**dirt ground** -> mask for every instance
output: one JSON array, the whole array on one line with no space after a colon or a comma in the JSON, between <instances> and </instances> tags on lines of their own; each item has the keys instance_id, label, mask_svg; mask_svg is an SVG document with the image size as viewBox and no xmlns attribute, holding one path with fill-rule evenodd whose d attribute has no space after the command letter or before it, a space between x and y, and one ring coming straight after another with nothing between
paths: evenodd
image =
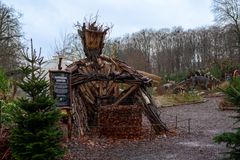
<instances>
[{"instance_id":1,"label":"dirt ground","mask_svg":"<svg viewBox=\"0 0 240 160\"><path fill-rule=\"evenodd\" d=\"M205 103L186 105L164 108L160 109L162 119L171 127L175 127L176 115L178 121L187 119L191 119L190 124L190 133L188 133L188 121L178 122L178 134L174 136L166 136L156 137L152 139L148 138L141 140L122 140L118 142L109 142L109 140L80 140L75 140L68 143L69 155L67 159L76 160L160 160L209 160L218 159L223 156L219 153L226 151L225 144L215 144L212 139L215 135L226 131L230 131L233 127L234 120L228 116L236 115L234 111L221 111L218 107L220 98L208 98Z\"/></svg>"}]
</instances>

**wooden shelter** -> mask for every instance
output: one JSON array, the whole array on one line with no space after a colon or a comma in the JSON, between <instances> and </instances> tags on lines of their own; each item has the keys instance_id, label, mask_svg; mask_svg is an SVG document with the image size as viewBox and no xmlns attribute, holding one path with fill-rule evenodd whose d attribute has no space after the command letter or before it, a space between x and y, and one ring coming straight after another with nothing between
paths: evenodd
<instances>
[{"instance_id":1,"label":"wooden shelter","mask_svg":"<svg viewBox=\"0 0 240 160\"><path fill-rule=\"evenodd\" d=\"M104 38L109 28L97 25L93 22L79 26L78 32L82 40L83 45L86 58L73 63L66 68L67 71L71 73L71 77L72 99L74 110L77 115L77 123L79 127L79 133L83 135L90 130L92 126L104 127L104 117L103 113L106 114L110 113L109 109L115 109L117 113L121 107L126 109L126 106L130 107L130 110L136 108L137 112L143 111L151 123L153 128L157 134L168 131L167 127L161 120L156 106L145 88L151 86L151 80L129 66L120 60L108 57L102 55L102 50L104 46ZM141 119L139 115L137 119ZM106 112L103 111L105 107Z\"/></svg>"}]
</instances>

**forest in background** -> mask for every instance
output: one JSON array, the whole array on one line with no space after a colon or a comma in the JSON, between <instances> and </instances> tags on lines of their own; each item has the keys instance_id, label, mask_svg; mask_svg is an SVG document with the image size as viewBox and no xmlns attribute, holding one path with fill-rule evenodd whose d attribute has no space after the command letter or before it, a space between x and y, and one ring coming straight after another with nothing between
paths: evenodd
<instances>
[{"instance_id":1,"label":"forest in background","mask_svg":"<svg viewBox=\"0 0 240 160\"><path fill-rule=\"evenodd\" d=\"M118 38L106 40L104 50L105 55L116 57L122 60L134 68L156 74L162 76L167 76L175 74L184 74L199 69L208 71L215 67L221 68L222 65L230 65L228 72L237 68L240 57L240 27L239 29L240 15L238 9L240 5L238 0L213 0L212 6L212 10L215 17L216 25L201 27L193 29L185 29L180 26L171 28L149 29L143 29L137 32L131 34L127 34ZM0 2L0 66L7 71L14 70L22 62L20 54L22 52L24 36L22 32L20 20L21 14L14 9ZM76 33L66 33L60 40L55 42L55 50L53 54L63 54L67 57L73 56L80 58L84 57L82 46L80 39Z\"/></svg>"},{"instance_id":2,"label":"forest in background","mask_svg":"<svg viewBox=\"0 0 240 160\"><path fill-rule=\"evenodd\" d=\"M240 59L238 40L234 28L235 27L230 24L223 26L211 26L185 30L181 27L175 27L171 29L161 29L157 30L149 29L144 29L138 32L126 35L122 37L114 39L110 39L105 42L104 52L103 53L108 56L113 56L118 58L137 69L156 74L162 76L177 73L186 73L191 71L200 69L203 70L211 70L213 66L220 66L225 63L232 66L237 66ZM61 43L58 43L57 50L66 55L70 55L75 54L81 57L84 56L80 41L77 34L68 34Z\"/></svg>"},{"instance_id":3,"label":"forest in background","mask_svg":"<svg viewBox=\"0 0 240 160\"><path fill-rule=\"evenodd\" d=\"M180 74L186 74L192 71L199 70L211 71L218 78L223 78L223 73L216 73L220 70L224 70L224 72L232 72L233 70L238 68L240 57L240 14L238 10L240 5L238 0L214 0L212 6L212 10L215 17L216 25L201 27L194 29L185 29L180 26L171 28L161 28L157 30L153 29L143 29L138 32L130 34L127 34L121 37L113 39L109 39L105 42L104 53L106 55L116 57L122 60L134 68L156 74L162 76L166 76ZM62 37L62 40L56 43L56 53L68 55L74 54L83 57L84 54L82 48L81 43L76 33L71 34L67 34Z\"/></svg>"},{"instance_id":4,"label":"forest in background","mask_svg":"<svg viewBox=\"0 0 240 160\"><path fill-rule=\"evenodd\" d=\"M149 29L142 30L136 33L123 37L117 41L121 43L112 43L112 45L118 45L117 56L124 61L138 69L143 70L159 75L169 74L178 72L183 72L191 70L204 69L209 68L214 64L220 64L224 61L228 60L233 63L237 63L240 58L239 54L239 50L237 46L237 40L235 36L235 33L231 25L222 27L218 26L202 27L203 28L185 30L181 27L176 27L172 29L161 29L157 31Z\"/></svg>"}]
</instances>

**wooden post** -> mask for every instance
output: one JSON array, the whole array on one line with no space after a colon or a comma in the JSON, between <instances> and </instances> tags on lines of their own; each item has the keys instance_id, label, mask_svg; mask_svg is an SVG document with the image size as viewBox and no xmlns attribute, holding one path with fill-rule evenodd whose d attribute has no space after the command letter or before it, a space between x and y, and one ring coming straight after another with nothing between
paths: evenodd
<instances>
[{"instance_id":1,"label":"wooden post","mask_svg":"<svg viewBox=\"0 0 240 160\"><path fill-rule=\"evenodd\" d=\"M178 125L178 118L176 114L175 126L175 129L177 129Z\"/></svg>"},{"instance_id":2,"label":"wooden post","mask_svg":"<svg viewBox=\"0 0 240 160\"><path fill-rule=\"evenodd\" d=\"M59 57L58 70L62 70L62 57Z\"/></svg>"},{"instance_id":3,"label":"wooden post","mask_svg":"<svg viewBox=\"0 0 240 160\"><path fill-rule=\"evenodd\" d=\"M190 133L190 123L191 119L189 117L188 122L188 133Z\"/></svg>"}]
</instances>

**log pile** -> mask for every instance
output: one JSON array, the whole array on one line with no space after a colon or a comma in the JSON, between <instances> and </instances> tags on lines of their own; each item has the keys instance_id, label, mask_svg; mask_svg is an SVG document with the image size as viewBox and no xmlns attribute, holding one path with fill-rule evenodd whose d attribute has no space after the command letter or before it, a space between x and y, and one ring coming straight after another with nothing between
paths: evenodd
<instances>
[{"instance_id":1,"label":"log pile","mask_svg":"<svg viewBox=\"0 0 240 160\"><path fill-rule=\"evenodd\" d=\"M79 126L79 134L82 135L91 130L93 126L102 126L110 120L102 120L106 117L111 117L112 111L119 112L122 108L124 113L129 107L133 107L129 110L136 110L137 116L139 111L135 106L141 106L141 111L143 111L153 126L154 129L157 134L168 131L167 127L161 120L156 106L153 102L150 96L146 90L146 87L151 86L151 80L129 66L120 60L101 55L104 37L108 29L103 29L103 27L95 26L96 22L92 22L86 26L85 23L79 28L78 32L81 38L87 58L78 61L73 63L65 69L71 73L71 82L74 112L77 114L77 126ZM117 120L120 119L118 114L114 114L116 122L112 124L118 123ZM131 115L129 120L135 117L141 117ZM107 105L108 110L102 110L102 108L106 108ZM138 124L141 123L140 118L136 118L139 120ZM122 106L128 106L127 109Z\"/></svg>"},{"instance_id":2,"label":"log pile","mask_svg":"<svg viewBox=\"0 0 240 160\"><path fill-rule=\"evenodd\" d=\"M125 138L131 139L136 137L140 137L142 133L142 111L141 106L135 105L123 105L113 106L109 105L111 106L101 106L99 112L99 120L98 124L99 132L100 136L104 136L112 138L116 138L120 139Z\"/></svg>"}]
</instances>

